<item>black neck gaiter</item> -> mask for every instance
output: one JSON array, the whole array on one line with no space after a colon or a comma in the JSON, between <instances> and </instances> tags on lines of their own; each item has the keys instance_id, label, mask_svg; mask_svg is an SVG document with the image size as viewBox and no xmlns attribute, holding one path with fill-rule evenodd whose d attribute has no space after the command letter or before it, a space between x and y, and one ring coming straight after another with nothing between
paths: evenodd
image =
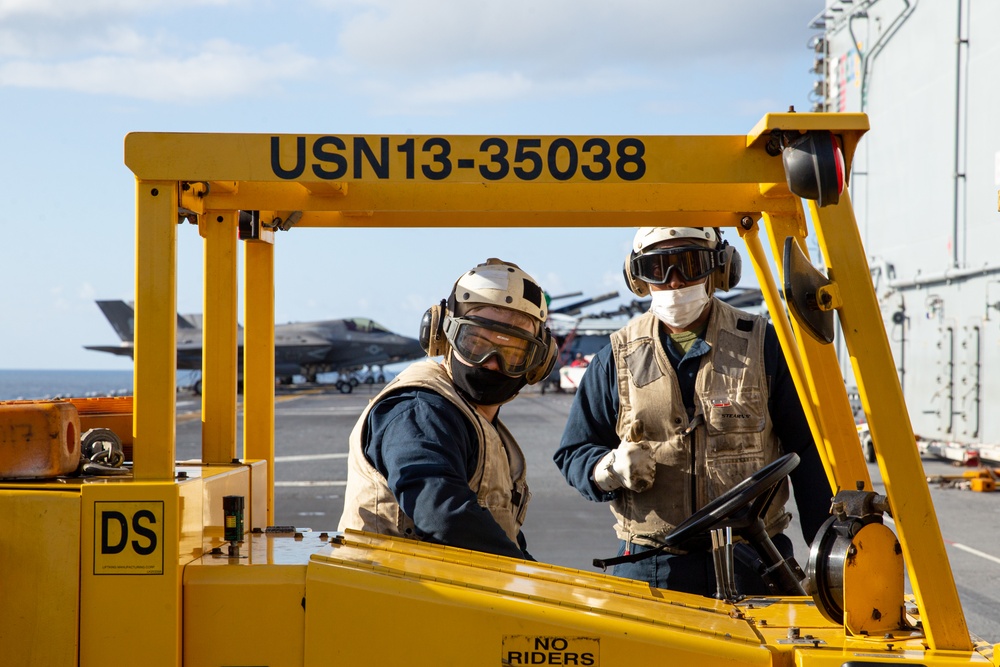
<instances>
[{"instance_id":1,"label":"black neck gaiter","mask_svg":"<svg viewBox=\"0 0 1000 667\"><path fill-rule=\"evenodd\" d=\"M458 361L453 354L450 358L450 368L453 381L460 394L472 403L485 406L502 404L513 398L527 383L526 377L512 377L500 372L478 366L470 366Z\"/></svg>"}]
</instances>

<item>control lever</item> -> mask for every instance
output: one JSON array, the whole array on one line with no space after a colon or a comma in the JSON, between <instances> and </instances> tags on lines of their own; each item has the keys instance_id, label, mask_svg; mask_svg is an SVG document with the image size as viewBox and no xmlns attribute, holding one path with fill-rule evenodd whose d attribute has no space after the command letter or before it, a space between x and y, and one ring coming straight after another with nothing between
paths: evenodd
<instances>
[{"instance_id":1,"label":"control lever","mask_svg":"<svg viewBox=\"0 0 1000 667\"><path fill-rule=\"evenodd\" d=\"M731 601L739 597L735 581L734 550L732 539L732 531L731 527L711 529L712 551L717 587L716 599Z\"/></svg>"}]
</instances>

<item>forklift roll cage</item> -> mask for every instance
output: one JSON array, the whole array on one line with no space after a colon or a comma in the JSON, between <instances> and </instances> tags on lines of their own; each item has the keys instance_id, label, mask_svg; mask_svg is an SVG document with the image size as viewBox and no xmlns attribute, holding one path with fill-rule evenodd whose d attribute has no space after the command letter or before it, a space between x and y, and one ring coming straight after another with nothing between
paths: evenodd
<instances>
[{"instance_id":1,"label":"forklift roll cage","mask_svg":"<svg viewBox=\"0 0 1000 667\"><path fill-rule=\"evenodd\" d=\"M833 489L872 489L834 349L818 341L796 317L789 319L777 287L784 272L783 244L789 236L805 248L806 220L801 199L789 190L782 160L773 153L775 133L832 132L842 147L847 175L856 145L869 126L865 114L767 114L747 136L554 137L378 136L133 133L125 139L125 162L136 178L134 477L137 482L168 483L175 479L176 293L178 220L196 220L205 245L202 462L229 465L236 457L238 229L245 242L243 410L244 458L266 461L266 525L274 522L274 247L282 230L310 227L563 227L676 225L732 227L744 239ZM872 435L928 650L970 652L973 648L903 400L850 201L845 191L836 203L820 207L809 201L810 215L828 274L819 310L837 312ZM769 244L779 278L769 268L765 244Z\"/></svg>"}]
</instances>

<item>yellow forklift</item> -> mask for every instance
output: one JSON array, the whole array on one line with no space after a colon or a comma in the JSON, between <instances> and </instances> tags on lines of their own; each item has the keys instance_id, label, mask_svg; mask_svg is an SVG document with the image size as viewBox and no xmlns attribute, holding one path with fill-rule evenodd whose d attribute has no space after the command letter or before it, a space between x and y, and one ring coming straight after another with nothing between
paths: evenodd
<instances>
[{"instance_id":1,"label":"yellow forklift","mask_svg":"<svg viewBox=\"0 0 1000 667\"><path fill-rule=\"evenodd\" d=\"M748 665L997 664L992 645L969 634L907 415L846 186L855 147L869 125L865 115L769 113L745 136L428 136L135 133L125 138L125 159L136 185L135 401L110 410L103 443L81 437L81 407L67 401L0 405L0 665L105 666L550 665ZM803 577L753 528L775 487L796 463L787 456L768 466L682 524L674 533L719 535L728 528L753 544L769 567L774 595L748 598L726 585L715 598L676 593L612 576L363 533L290 533L274 527L274 255L276 234L307 234L312 227L513 226L543 227L684 225L730 227L744 238L835 494L828 521L812 545ZM205 285L201 459L175 461L177 235L179 221L196 222L204 243ZM831 341L837 316L850 355L887 494L874 494ZM237 368L237 243L244 242L244 367ZM805 253L806 201L827 272L817 271ZM243 459L237 459L237 377L243 378ZM80 466L81 453L124 459ZM131 412L131 433L121 433L122 410ZM721 549L716 568L725 581L726 551ZM122 457L107 441L126 443ZM913 591L905 594L904 567Z\"/></svg>"}]
</instances>

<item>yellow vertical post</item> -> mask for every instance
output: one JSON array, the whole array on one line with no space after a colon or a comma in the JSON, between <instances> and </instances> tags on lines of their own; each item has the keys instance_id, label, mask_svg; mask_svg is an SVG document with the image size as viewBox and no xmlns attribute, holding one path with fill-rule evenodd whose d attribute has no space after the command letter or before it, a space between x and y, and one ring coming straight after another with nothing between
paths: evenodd
<instances>
[{"instance_id":1,"label":"yellow vertical post","mask_svg":"<svg viewBox=\"0 0 1000 667\"><path fill-rule=\"evenodd\" d=\"M176 441L176 240L178 190L176 182L136 180L136 237L133 418L134 475L137 480L169 480L173 478Z\"/></svg>"},{"instance_id":2,"label":"yellow vertical post","mask_svg":"<svg viewBox=\"0 0 1000 667\"><path fill-rule=\"evenodd\" d=\"M870 271L850 203L849 195L845 192L838 205L823 207L810 206L820 246L829 268L829 277L836 282L845 305L839 312L844 336L873 438L878 448L878 463L894 517L915 597L920 607L922 623L930 649L971 651L972 644L927 484L912 484L925 477L878 304L871 284ZM894 479L909 483L904 488L895 486Z\"/></svg>"},{"instance_id":3,"label":"yellow vertical post","mask_svg":"<svg viewBox=\"0 0 1000 667\"><path fill-rule=\"evenodd\" d=\"M833 347L815 339L802 329L793 318L790 325L798 341L806 385L805 389L800 389L800 395L807 395L815 407L816 417L820 430L812 434L829 469L832 491L855 489L857 482L862 482L866 490L872 490L870 476L864 459L842 373ZM784 271L783 258L785 238L792 237L798 240L801 247L805 250L805 221L800 208L796 216L765 214L772 254L776 262L779 280L783 281ZM848 446L834 446L836 442L844 442Z\"/></svg>"},{"instance_id":4,"label":"yellow vertical post","mask_svg":"<svg viewBox=\"0 0 1000 667\"><path fill-rule=\"evenodd\" d=\"M803 410L813 436L817 443L821 442L817 436L819 432L819 422L818 407L803 388L808 386L804 373L804 364L775 281L769 267L759 236L759 227L755 225L748 230L742 229L740 233L747 246L758 281L781 346L786 358L791 376L800 396L810 398L802 402ZM832 488L835 482L827 451L818 444L818 450Z\"/></svg>"},{"instance_id":5,"label":"yellow vertical post","mask_svg":"<svg viewBox=\"0 0 1000 667\"><path fill-rule=\"evenodd\" d=\"M208 211L199 217L199 231L204 239L204 316L202 350L202 460L207 463L229 463L236 457L237 361L237 274L236 211Z\"/></svg>"},{"instance_id":6,"label":"yellow vertical post","mask_svg":"<svg viewBox=\"0 0 1000 667\"><path fill-rule=\"evenodd\" d=\"M266 240L250 240L245 243L245 284L244 379L244 399L243 422L244 456L248 459L267 459L267 525L274 524L274 394L275 376L274 347L274 281L273 244Z\"/></svg>"}]
</instances>

